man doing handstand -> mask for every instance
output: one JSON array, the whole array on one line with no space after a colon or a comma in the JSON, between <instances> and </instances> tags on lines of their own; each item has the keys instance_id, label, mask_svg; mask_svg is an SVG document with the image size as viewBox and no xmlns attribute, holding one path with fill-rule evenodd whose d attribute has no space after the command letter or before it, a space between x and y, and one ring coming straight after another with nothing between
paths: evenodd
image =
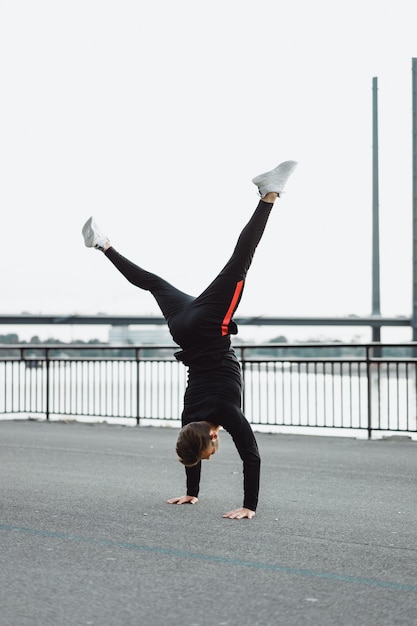
<instances>
[{"instance_id":1,"label":"man doing handstand","mask_svg":"<svg viewBox=\"0 0 417 626\"><path fill-rule=\"evenodd\" d=\"M111 245L107 237L103 236L92 217L87 221L82 230L86 246L101 250L129 282L142 289L150 291L158 303L173 338L181 350L175 353L175 357L189 368L182 415L182 427L177 440L176 451L180 461L185 465L186 477L186 495L168 500L170 504L196 504L198 499L202 460L207 460L217 451L219 440L219 430L222 426L232 437L243 463L243 507L225 513L223 517L237 519L254 517L258 501L260 470L260 458L256 440L250 425L241 410L241 396L242 386L240 365L231 344L230 336L238 333L233 317L241 298L246 276L256 248L261 238L274 202L278 198L297 163L293 161L285 161L271 171L254 178L253 182L258 188L261 199L251 218L240 234L232 256L212 283L197 297L193 297L179 290L160 277L139 267L119 254Z\"/></svg>"}]
</instances>

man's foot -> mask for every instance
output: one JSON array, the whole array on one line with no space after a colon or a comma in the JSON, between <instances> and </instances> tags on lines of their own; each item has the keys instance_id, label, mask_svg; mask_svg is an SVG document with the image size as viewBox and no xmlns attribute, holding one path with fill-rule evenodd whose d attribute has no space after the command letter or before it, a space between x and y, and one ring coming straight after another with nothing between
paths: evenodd
<instances>
[{"instance_id":1,"label":"man's foot","mask_svg":"<svg viewBox=\"0 0 417 626\"><path fill-rule=\"evenodd\" d=\"M84 240L86 247L93 247L99 250L104 251L109 247L110 243L107 237L102 235L96 223L92 217L90 217L82 228L82 232Z\"/></svg>"},{"instance_id":2,"label":"man's foot","mask_svg":"<svg viewBox=\"0 0 417 626\"><path fill-rule=\"evenodd\" d=\"M296 161L284 161L274 169L268 172L256 176L252 181L257 187L262 198L269 193L275 193L282 194L288 179L298 164Z\"/></svg>"}]
</instances>

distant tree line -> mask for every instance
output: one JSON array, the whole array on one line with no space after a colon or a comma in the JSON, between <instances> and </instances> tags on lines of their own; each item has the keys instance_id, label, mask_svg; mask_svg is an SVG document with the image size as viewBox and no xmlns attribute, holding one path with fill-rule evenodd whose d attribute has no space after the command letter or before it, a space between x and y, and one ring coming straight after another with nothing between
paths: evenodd
<instances>
[{"instance_id":1,"label":"distant tree line","mask_svg":"<svg viewBox=\"0 0 417 626\"><path fill-rule=\"evenodd\" d=\"M305 341L292 342L289 347L266 347L270 344L288 344L287 338L281 335L267 341L262 348L249 348L245 349L245 358L274 358L278 359L293 358L354 358L356 359L365 357L365 352L363 347L358 346L353 343L347 346L340 340L331 339L321 340L313 339ZM371 356L377 356L385 358L409 358L414 356L415 348L399 347L393 345L382 348L376 348ZM335 344L330 347L322 348L320 344L330 344Z\"/></svg>"},{"instance_id":2,"label":"distant tree line","mask_svg":"<svg viewBox=\"0 0 417 626\"><path fill-rule=\"evenodd\" d=\"M60 347L49 351L50 356L55 358L63 355L70 356L75 358L80 357L104 357L127 358L133 356L134 346L117 349L109 347L108 349L97 348L98 345L103 346L106 342L99 341L98 339L91 339L87 341L79 340L75 340L68 343L55 338L49 338L46 340L42 340L36 335L31 338L30 341L20 341L19 337L16 333L0 334L0 346L13 344L18 345L25 349L26 358L43 357L45 352L42 348L52 344ZM19 357L20 351L12 348L8 349L2 347L0 353L1 356ZM148 357L156 355L161 356L161 351L146 347L141 349L141 356ZM65 348L74 344L81 346L79 349L72 349L65 352ZM171 355L172 351L166 351Z\"/></svg>"},{"instance_id":3,"label":"distant tree line","mask_svg":"<svg viewBox=\"0 0 417 626\"><path fill-rule=\"evenodd\" d=\"M291 343L291 347L268 347L268 344L288 344L287 338L281 335L266 342L262 348L245 348L245 358L276 358L280 359L293 358L358 358L364 357L364 349L354 344L342 348L342 340L312 340ZM50 356L55 358L63 355L76 357L106 357L127 358L133 356L134 346L117 349L109 347L108 349L96 348L104 343L96 339L90 339L89 341L75 340L69 343L53 338L43 341L36 335L31 338L29 342L19 340L19 336L15 333L0 334L0 346L15 344L25 348L25 357L30 358L45 356L42 348L52 344L59 347L50 351ZM379 356L386 358L407 358L415 356L412 347L397 347L393 345L379 350ZM173 350L157 350L150 347L141 348L141 357L164 356L172 356ZM1 347L0 356L19 357L19 350ZM75 344L83 347L65 352L65 347ZM332 347L320 348L320 343L333 343ZM235 346L239 348L239 340L235 341ZM297 347L297 343L303 344Z\"/></svg>"}]
</instances>

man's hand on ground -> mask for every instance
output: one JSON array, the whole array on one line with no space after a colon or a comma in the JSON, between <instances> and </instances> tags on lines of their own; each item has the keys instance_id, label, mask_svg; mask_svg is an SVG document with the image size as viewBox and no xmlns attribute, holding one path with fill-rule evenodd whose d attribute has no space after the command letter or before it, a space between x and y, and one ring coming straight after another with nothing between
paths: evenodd
<instances>
[{"instance_id":1,"label":"man's hand on ground","mask_svg":"<svg viewBox=\"0 0 417 626\"><path fill-rule=\"evenodd\" d=\"M245 518L252 519L255 515L255 511L253 511L247 508L243 507L240 508L235 510L230 511L222 516L225 518L236 519L241 519Z\"/></svg>"},{"instance_id":2,"label":"man's hand on ground","mask_svg":"<svg viewBox=\"0 0 417 626\"><path fill-rule=\"evenodd\" d=\"M181 496L183 497L179 497L173 498L167 501L167 503L172 504L178 504L180 505L189 503L190 504L195 504L198 502L198 498L193 496Z\"/></svg>"}]
</instances>

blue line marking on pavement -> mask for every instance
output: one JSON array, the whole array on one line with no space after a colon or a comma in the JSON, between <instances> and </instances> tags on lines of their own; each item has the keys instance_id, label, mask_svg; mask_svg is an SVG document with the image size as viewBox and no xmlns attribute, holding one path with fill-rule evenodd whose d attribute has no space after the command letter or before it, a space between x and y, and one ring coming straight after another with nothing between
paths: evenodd
<instances>
[{"instance_id":1,"label":"blue line marking on pavement","mask_svg":"<svg viewBox=\"0 0 417 626\"><path fill-rule=\"evenodd\" d=\"M243 560L226 557L196 553L173 549L148 546L120 541L101 539L51 531L17 527L0 523L0 530L54 539L58 539L130 550L186 559L197 560L268 571L295 575L299 576L320 578L332 581L344 582L402 591L417 592L417 585L413 585L393 582L331 573L273 564Z\"/></svg>"}]
</instances>

